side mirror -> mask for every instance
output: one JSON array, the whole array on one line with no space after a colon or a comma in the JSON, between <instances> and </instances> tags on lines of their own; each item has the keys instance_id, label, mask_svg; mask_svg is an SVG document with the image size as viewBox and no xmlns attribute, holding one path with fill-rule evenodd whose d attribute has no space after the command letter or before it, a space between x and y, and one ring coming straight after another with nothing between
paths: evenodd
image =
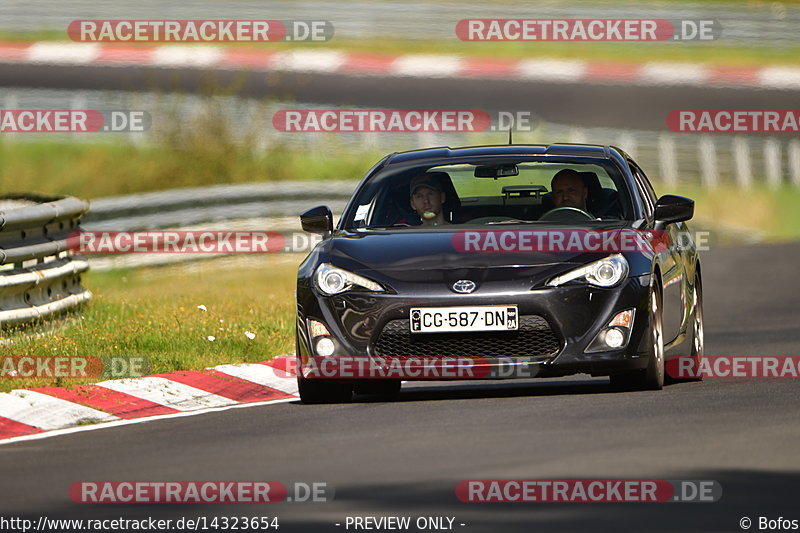
<instances>
[{"instance_id":1,"label":"side mirror","mask_svg":"<svg viewBox=\"0 0 800 533\"><path fill-rule=\"evenodd\" d=\"M331 233L333 228L333 216L329 207L325 206L318 206L305 211L300 215L301 225L303 230L311 233L324 234Z\"/></svg>"},{"instance_id":2,"label":"side mirror","mask_svg":"<svg viewBox=\"0 0 800 533\"><path fill-rule=\"evenodd\" d=\"M664 224L674 223L691 219L694 213L694 200L685 197L673 195L664 195L657 200L655 208L655 220Z\"/></svg>"}]
</instances>

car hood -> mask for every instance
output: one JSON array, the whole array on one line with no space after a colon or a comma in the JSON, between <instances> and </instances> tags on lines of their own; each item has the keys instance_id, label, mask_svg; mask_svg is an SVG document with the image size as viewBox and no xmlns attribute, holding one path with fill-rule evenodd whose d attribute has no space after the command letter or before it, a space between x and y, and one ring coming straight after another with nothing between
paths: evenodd
<instances>
[{"instance_id":1,"label":"car hood","mask_svg":"<svg viewBox=\"0 0 800 533\"><path fill-rule=\"evenodd\" d=\"M343 232L323 242L319 250L321 261L328 262L379 281L419 283L427 282L450 283L460 279L501 283L522 280L528 288L531 282L539 283L578 264L582 264L609 255L608 251L590 252L580 250L562 251L496 251L492 246L492 240L485 238L488 231L498 237L504 232L617 232L626 231L626 225L617 221L606 225L593 224L584 226L517 226L477 227L442 231L407 228L400 230L352 232ZM464 249L465 230L480 233L477 246L471 246L469 252Z\"/></svg>"}]
</instances>

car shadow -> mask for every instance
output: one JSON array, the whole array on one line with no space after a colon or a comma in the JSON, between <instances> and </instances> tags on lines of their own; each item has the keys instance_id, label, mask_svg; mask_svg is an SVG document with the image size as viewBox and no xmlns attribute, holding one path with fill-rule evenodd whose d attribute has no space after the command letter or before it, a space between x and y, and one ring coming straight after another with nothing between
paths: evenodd
<instances>
[{"instance_id":1,"label":"car shadow","mask_svg":"<svg viewBox=\"0 0 800 533\"><path fill-rule=\"evenodd\" d=\"M365 395L355 395L353 401L357 403L430 401L466 399L524 397L545 397L549 396L632 393L645 394L659 392L657 391L629 391L612 386L607 377L592 378L588 377L582 378L561 378L530 380L463 382L436 382L432 384L421 382L410 382L404 383L400 394L390 399L384 397ZM665 385L665 387L675 387L679 383Z\"/></svg>"}]
</instances>

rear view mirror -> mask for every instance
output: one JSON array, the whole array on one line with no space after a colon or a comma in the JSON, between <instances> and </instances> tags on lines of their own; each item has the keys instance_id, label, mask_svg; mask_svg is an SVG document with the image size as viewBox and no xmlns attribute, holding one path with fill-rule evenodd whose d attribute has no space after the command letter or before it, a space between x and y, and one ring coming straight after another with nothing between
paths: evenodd
<instances>
[{"instance_id":1,"label":"rear view mirror","mask_svg":"<svg viewBox=\"0 0 800 533\"><path fill-rule=\"evenodd\" d=\"M665 195L658 199L655 208L655 220L666 224L689 220L693 217L694 209L694 201L685 197L673 195Z\"/></svg>"},{"instance_id":2,"label":"rear view mirror","mask_svg":"<svg viewBox=\"0 0 800 533\"><path fill-rule=\"evenodd\" d=\"M515 176L519 175L519 170L516 164L502 164L498 165L481 165L476 167L474 173L474 177L495 178Z\"/></svg>"},{"instance_id":3,"label":"rear view mirror","mask_svg":"<svg viewBox=\"0 0 800 533\"><path fill-rule=\"evenodd\" d=\"M333 216L329 207L325 206L318 206L305 211L300 215L301 225L303 230L311 233L324 234L331 233L333 228Z\"/></svg>"}]
</instances>

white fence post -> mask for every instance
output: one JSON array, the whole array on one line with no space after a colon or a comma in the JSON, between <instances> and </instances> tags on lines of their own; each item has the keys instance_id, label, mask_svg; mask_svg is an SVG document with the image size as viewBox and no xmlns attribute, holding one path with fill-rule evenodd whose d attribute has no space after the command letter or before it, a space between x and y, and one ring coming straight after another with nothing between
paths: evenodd
<instances>
[{"instance_id":1,"label":"white fence post","mask_svg":"<svg viewBox=\"0 0 800 533\"><path fill-rule=\"evenodd\" d=\"M18 100L16 92L8 92L4 98L3 109L8 110L16 109L18 105ZM12 132L7 132L2 135L7 138L11 138L16 137L16 133Z\"/></svg>"},{"instance_id":2,"label":"white fence post","mask_svg":"<svg viewBox=\"0 0 800 533\"><path fill-rule=\"evenodd\" d=\"M703 135L700 139L698 145L698 154L701 173L701 182L706 188L711 189L716 188L718 181L718 164L717 160L716 147L712 139L708 135Z\"/></svg>"},{"instance_id":3,"label":"white fence post","mask_svg":"<svg viewBox=\"0 0 800 533\"><path fill-rule=\"evenodd\" d=\"M636 159L637 146L636 139L630 132L626 131L622 131L619 136L618 140L620 148L633 158Z\"/></svg>"},{"instance_id":4,"label":"white fence post","mask_svg":"<svg viewBox=\"0 0 800 533\"><path fill-rule=\"evenodd\" d=\"M377 149L379 145L379 132L365 132L360 134L360 147L365 150L369 151Z\"/></svg>"},{"instance_id":5,"label":"white fence post","mask_svg":"<svg viewBox=\"0 0 800 533\"><path fill-rule=\"evenodd\" d=\"M571 128L568 133L569 142L577 144L584 144L586 141L585 130L578 128Z\"/></svg>"},{"instance_id":6,"label":"white fence post","mask_svg":"<svg viewBox=\"0 0 800 533\"><path fill-rule=\"evenodd\" d=\"M658 140L658 144L659 162L661 177L664 184L669 187L673 187L677 185L678 177L677 161L675 143L671 135L664 133L660 133Z\"/></svg>"},{"instance_id":7,"label":"white fence post","mask_svg":"<svg viewBox=\"0 0 800 533\"><path fill-rule=\"evenodd\" d=\"M432 132L422 131L416 134L420 144L420 148L426 148L440 146L437 136Z\"/></svg>"},{"instance_id":8,"label":"white fence post","mask_svg":"<svg viewBox=\"0 0 800 533\"><path fill-rule=\"evenodd\" d=\"M752 170L750 150L749 145L746 138L742 136L735 136L732 142L732 148L735 166L735 170L736 180L739 186L744 189L750 189L752 186Z\"/></svg>"},{"instance_id":9,"label":"white fence post","mask_svg":"<svg viewBox=\"0 0 800 533\"><path fill-rule=\"evenodd\" d=\"M252 101L249 106L250 122L251 131L254 136L254 149L259 153L263 153L267 151L273 143L276 133L272 120L272 115L279 109L259 101Z\"/></svg>"},{"instance_id":10,"label":"white fence post","mask_svg":"<svg viewBox=\"0 0 800 533\"><path fill-rule=\"evenodd\" d=\"M770 189L776 189L780 187L782 181L781 176L781 155L779 142L775 139L769 139L764 142L765 171L767 184Z\"/></svg>"},{"instance_id":11,"label":"white fence post","mask_svg":"<svg viewBox=\"0 0 800 533\"><path fill-rule=\"evenodd\" d=\"M800 139L792 139L788 144L787 150L788 160L788 165L792 184L797 187L800 187Z\"/></svg>"}]
</instances>

